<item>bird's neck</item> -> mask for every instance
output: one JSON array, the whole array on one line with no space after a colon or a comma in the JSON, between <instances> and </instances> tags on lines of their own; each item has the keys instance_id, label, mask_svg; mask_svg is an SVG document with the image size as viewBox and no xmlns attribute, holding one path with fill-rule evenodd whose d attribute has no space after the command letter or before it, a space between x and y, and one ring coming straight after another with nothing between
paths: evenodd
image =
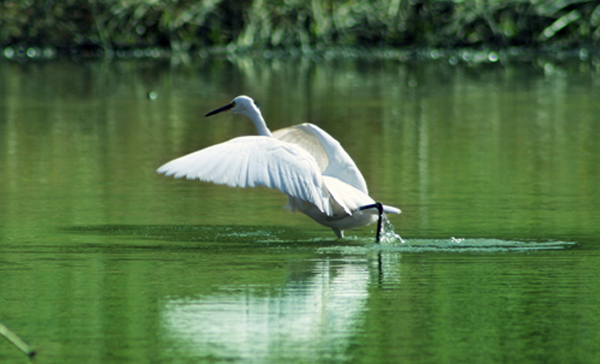
<instances>
[{"instance_id":1,"label":"bird's neck","mask_svg":"<svg viewBox=\"0 0 600 364\"><path fill-rule=\"evenodd\" d=\"M265 122L259 110L257 113L249 116L256 128L259 135L265 136L272 137L272 135Z\"/></svg>"}]
</instances>

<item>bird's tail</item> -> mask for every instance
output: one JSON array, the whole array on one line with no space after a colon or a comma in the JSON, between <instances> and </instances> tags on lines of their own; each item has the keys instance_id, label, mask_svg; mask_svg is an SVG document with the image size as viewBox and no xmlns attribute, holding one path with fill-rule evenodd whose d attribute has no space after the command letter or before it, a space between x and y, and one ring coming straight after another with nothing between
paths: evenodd
<instances>
[{"instance_id":1,"label":"bird's tail","mask_svg":"<svg viewBox=\"0 0 600 364\"><path fill-rule=\"evenodd\" d=\"M400 214L401 212L402 211L398 208L391 206L387 205L383 205L383 212L387 213Z\"/></svg>"}]
</instances>

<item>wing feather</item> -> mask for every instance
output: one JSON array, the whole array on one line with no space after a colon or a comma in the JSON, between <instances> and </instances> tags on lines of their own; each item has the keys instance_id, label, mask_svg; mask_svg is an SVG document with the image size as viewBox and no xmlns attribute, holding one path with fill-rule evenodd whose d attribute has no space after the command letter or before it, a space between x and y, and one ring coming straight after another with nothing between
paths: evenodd
<instances>
[{"instance_id":1,"label":"wing feather","mask_svg":"<svg viewBox=\"0 0 600 364\"><path fill-rule=\"evenodd\" d=\"M360 171L352 159L337 140L336 140L329 134L314 124L306 123L278 130L273 133L274 138L300 146L313 156L317 162L321 171L324 176L331 176L359 190L368 195L368 189L365 180Z\"/></svg>"},{"instance_id":2,"label":"wing feather","mask_svg":"<svg viewBox=\"0 0 600 364\"><path fill-rule=\"evenodd\" d=\"M337 178L328 176L323 176L324 182L333 199L343 208L346 214L351 215L353 211L357 209L361 206L372 204L376 202L371 197L354 187L344 182Z\"/></svg>"},{"instance_id":3,"label":"wing feather","mask_svg":"<svg viewBox=\"0 0 600 364\"><path fill-rule=\"evenodd\" d=\"M313 203L321 212L331 215L332 210L328 192L325 188L318 164L313 156L298 145L263 136L243 136L201 150L184 156L169 162L158 168L157 172L178 178L197 179L208 182L242 188L260 186L277 189L286 194Z\"/></svg>"}]
</instances>

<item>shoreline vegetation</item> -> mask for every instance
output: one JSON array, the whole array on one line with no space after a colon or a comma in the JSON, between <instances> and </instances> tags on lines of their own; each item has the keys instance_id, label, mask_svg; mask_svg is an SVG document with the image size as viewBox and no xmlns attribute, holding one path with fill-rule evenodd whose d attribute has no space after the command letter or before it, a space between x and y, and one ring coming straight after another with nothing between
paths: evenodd
<instances>
[{"instance_id":1,"label":"shoreline vegetation","mask_svg":"<svg viewBox=\"0 0 600 364\"><path fill-rule=\"evenodd\" d=\"M313 55L322 56L366 56L410 59L421 58L454 57L494 61L503 57L518 57L534 53L550 54L559 53L564 57L587 58L598 53L600 42L600 0L363 0L280 0L28 0L0 2L0 47L5 58L52 58L62 55L85 57L157 58L192 52L202 57L217 54L244 53L277 56Z\"/></svg>"}]
</instances>

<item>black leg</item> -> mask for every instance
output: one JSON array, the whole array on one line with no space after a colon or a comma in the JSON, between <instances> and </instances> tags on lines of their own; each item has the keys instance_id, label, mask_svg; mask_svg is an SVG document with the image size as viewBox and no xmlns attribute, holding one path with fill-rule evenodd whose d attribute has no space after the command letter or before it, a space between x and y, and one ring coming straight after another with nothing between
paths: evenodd
<instances>
[{"instance_id":1,"label":"black leg","mask_svg":"<svg viewBox=\"0 0 600 364\"><path fill-rule=\"evenodd\" d=\"M376 202L375 204L367 205L359 207L359 210L363 210L372 208L376 208L378 211L378 221L376 237L376 243L380 243L380 237L382 224L383 206L380 202Z\"/></svg>"}]
</instances>

